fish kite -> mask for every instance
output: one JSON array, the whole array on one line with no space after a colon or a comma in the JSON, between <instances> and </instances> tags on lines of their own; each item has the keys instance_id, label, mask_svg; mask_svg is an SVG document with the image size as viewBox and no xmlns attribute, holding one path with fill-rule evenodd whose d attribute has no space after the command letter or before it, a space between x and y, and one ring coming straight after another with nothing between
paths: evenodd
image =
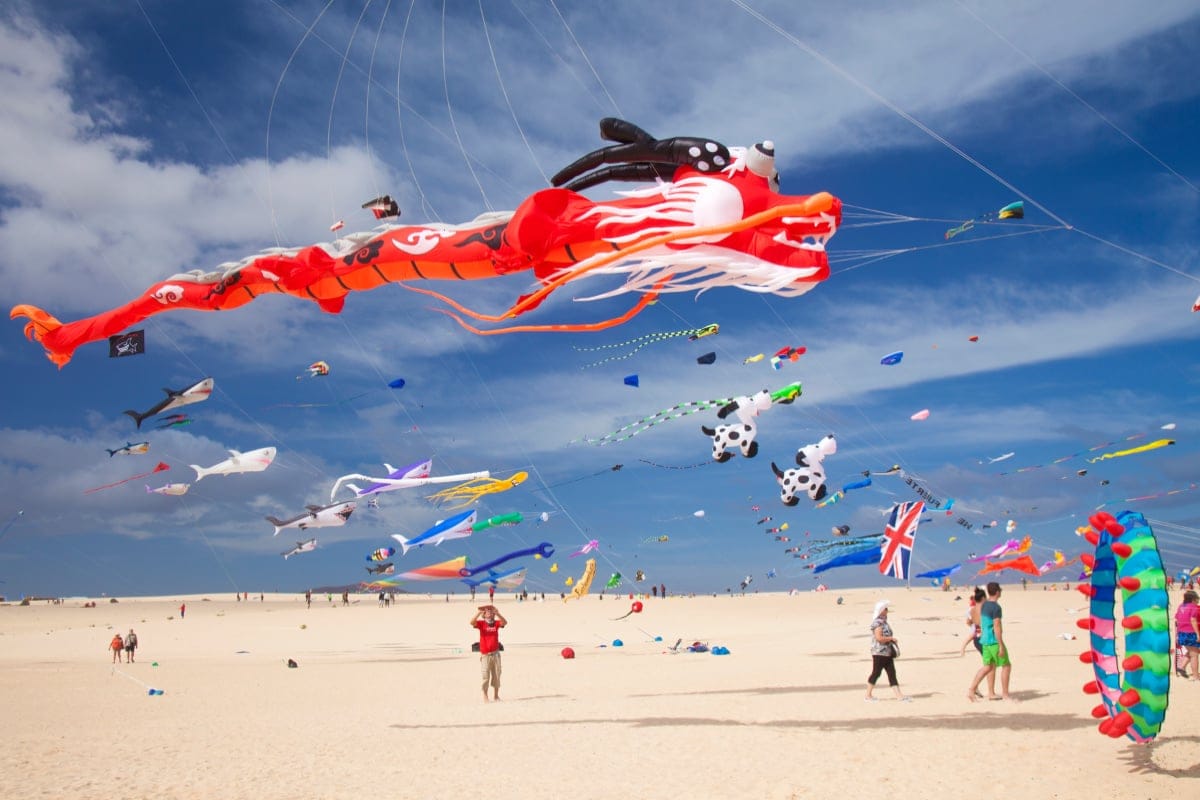
<instances>
[{"instance_id":1,"label":"fish kite","mask_svg":"<svg viewBox=\"0 0 1200 800\"><path fill-rule=\"evenodd\" d=\"M134 419L138 430L144 420L160 413L190 404L205 401L210 397L214 387L214 382L212 378L208 377L185 389L175 390L168 388L162 389L168 396L145 412L130 410L122 412Z\"/></svg>"},{"instance_id":2,"label":"fish kite","mask_svg":"<svg viewBox=\"0 0 1200 800\"><path fill-rule=\"evenodd\" d=\"M110 458L115 455L119 454L124 455L135 455L147 453L151 444L147 441L134 444L128 442L125 446L115 449L105 449L109 454Z\"/></svg>"},{"instance_id":3,"label":"fish kite","mask_svg":"<svg viewBox=\"0 0 1200 800\"><path fill-rule=\"evenodd\" d=\"M528 478L528 472L518 471L507 479L491 478L486 476L469 480L459 485L444 489L427 496L427 499L437 503L450 503L444 507L448 510L463 508L475 502L485 495L504 492L518 486Z\"/></svg>"},{"instance_id":4,"label":"fish kite","mask_svg":"<svg viewBox=\"0 0 1200 800\"><path fill-rule=\"evenodd\" d=\"M743 360L743 365L754 363L761 361L765 358L765 354L761 353L748 357Z\"/></svg>"},{"instance_id":5,"label":"fish kite","mask_svg":"<svg viewBox=\"0 0 1200 800\"><path fill-rule=\"evenodd\" d=\"M592 582L594 578L596 567L596 563L595 559L588 559L585 565L584 571L579 580L574 582L571 593L567 595L563 598L565 602L572 599L581 599L588 594ZM571 578L567 578L569 586L572 582Z\"/></svg>"},{"instance_id":6,"label":"fish kite","mask_svg":"<svg viewBox=\"0 0 1200 800\"><path fill-rule=\"evenodd\" d=\"M303 542L298 541L295 547L288 551L281 554L285 560L291 556L296 554L314 551L317 546L317 539L314 538Z\"/></svg>"},{"instance_id":7,"label":"fish kite","mask_svg":"<svg viewBox=\"0 0 1200 800\"><path fill-rule=\"evenodd\" d=\"M526 580L527 568L523 567L501 572L489 569L486 577L478 578L462 578L463 582L471 587L476 587L485 583L490 583L500 588L516 589Z\"/></svg>"},{"instance_id":8,"label":"fish kite","mask_svg":"<svg viewBox=\"0 0 1200 800\"><path fill-rule=\"evenodd\" d=\"M159 462L151 471L131 476L122 480L96 487L85 490L83 494L91 494L106 489L115 487L131 481L147 477L152 474L170 469L169 465L163 462Z\"/></svg>"},{"instance_id":9,"label":"fish kite","mask_svg":"<svg viewBox=\"0 0 1200 800\"><path fill-rule=\"evenodd\" d=\"M77 322L63 323L31 304L13 307L10 318L26 318L25 336L42 344L51 360L62 368L79 346L120 332L160 312L172 310L232 310L264 294L280 293L314 301L325 312L340 313L349 292L370 290L387 283L423 280L479 280L531 269L540 286L497 315L478 313L430 289L403 285L455 308L444 312L466 329L484 335L525 331L593 331L623 324L667 292L695 292L725 285L794 298L810 290L830 275L825 247L841 222L841 201L826 192L797 197L779 194L773 142L765 141L750 147L729 147L705 138L658 139L625 120L606 118L600 124L601 137L615 144L583 156L551 178L554 187L534 192L512 212L487 213L466 224L390 225L380 230L351 234L330 243L297 248L276 248L206 271L177 274L153 285L130 303ZM523 325L484 331L470 325L463 317L502 323L537 308L554 292L589 276L616 275L623 283L579 300L629 293L640 297L622 316L587 324ZM594 202L578 192L610 180L635 180L650 184L613 200ZM380 219L400 209L386 195L366 204Z\"/></svg>"},{"instance_id":10,"label":"fish kite","mask_svg":"<svg viewBox=\"0 0 1200 800\"><path fill-rule=\"evenodd\" d=\"M911 415L910 419L914 421L922 421L928 418L931 412L926 408Z\"/></svg>"},{"instance_id":11,"label":"fish kite","mask_svg":"<svg viewBox=\"0 0 1200 800\"><path fill-rule=\"evenodd\" d=\"M287 520L281 520L268 514L265 518L274 526L274 535L278 535L280 531L289 528L297 528L303 530L310 528L327 527L339 527L345 525L357 507L354 501L330 504L326 506L306 505L306 511Z\"/></svg>"},{"instance_id":12,"label":"fish kite","mask_svg":"<svg viewBox=\"0 0 1200 800\"><path fill-rule=\"evenodd\" d=\"M180 427L191 424L193 421L187 414L175 414L161 419L159 424L154 427L158 430L162 430L173 427Z\"/></svg>"},{"instance_id":13,"label":"fish kite","mask_svg":"<svg viewBox=\"0 0 1200 800\"><path fill-rule=\"evenodd\" d=\"M391 547L377 549L365 557L367 561L381 562L386 560L394 555L395 549Z\"/></svg>"},{"instance_id":14,"label":"fish kite","mask_svg":"<svg viewBox=\"0 0 1200 800\"><path fill-rule=\"evenodd\" d=\"M231 457L210 467L205 468L194 464L189 466L197 473L196 482L209 475L225 475L264 471L272 464L277 452L275 447L265 447L243 453L232 449L228 450Z\"/></svg>"},{"instance_id":15,"label":"fish kite","mask_svg":"<svg viewBox=\"0 0 1200 800\"><path fill-rule=\"evenodd\" d=\"M880 360L880 364L888 366L899 364L902 360L904 355L903 351L897 351L884 356Z\"/></svg>"},{"instance_id":16,"label":"fish kite","mask_svg":"<svg viewBox=\"0 0 1200 800\"><path fill-rule=\"evenodd\" d=\"M697 363L701 365L710 365L716 362L716 352L710 352L696 358Z\"/></svg>"},{"instance_id":17,"label":"fish kite","mask_svg":"<svg viewBox=\"0 0 1200 800\"><path fill-rule=\"evenodd\" d=\"M440 520L428 529L420 534L414 536L410 539L398 534L393 534L392 538L401 544L402 555L406 555L409 549L423 546L427 544L436 546L445 541L463 538L470 536L476 521L476 511L472 510L455 515L445 520Z\"/></svg>"},{"instance_id":18,"label":"fish kite","mask_svg":"<svg viewBox=\"0 0 1200 800\"><path fill-rule=\"evenodd\" d=\"M146 488L147 493L155 493L170 496L180 496L186 494L191 485L187 483L169 483L157 488L152 488L147 485Z\"/></svg>"},{"instance_id":19,"label":"fish kite","mask_svg":"<svg viewBox=\"0 0 1200 800\"><path fill-rule=\"evenodd\" d=\"M393 563L389 562L375 566L369 566L365 567L366 571L370 574L393 575L395 570Z\"/></svg>"}]
</instances>

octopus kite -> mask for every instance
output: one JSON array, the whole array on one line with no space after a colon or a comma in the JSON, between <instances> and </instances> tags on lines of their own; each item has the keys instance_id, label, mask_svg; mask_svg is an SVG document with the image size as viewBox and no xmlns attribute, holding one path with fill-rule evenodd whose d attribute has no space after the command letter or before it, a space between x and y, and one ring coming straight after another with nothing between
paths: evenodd
<instances>
[{"instance_id":1,"label":"octopus kite","mask_svg":"<svg viewBox=\"0 0 1200 800\"><path fill-rule=\"evenodd\" d=\"M25 336L42 343L49 358L61 368L83 344L111 336L160 312L178 309L213 311L237 309L263 294L280 293L314 301L323 311L339 314L349 293L412 280L477 280L530 270L541 286L496 316L478 313L430 289L404 286L444 302L459 313L441 309L466 329L482 335L528 331L596 331L622 324L653 303L661 292L688 292L723 286L786 296L802 295L830 275L825 246L840 225L841 201L826 192L800 197L779 194L773 142L765 141L750 147L729 147L705 138L682 137L659 140L629 122L608 117L600 122L601 137L615 143L587 154L555 175L552 187L533 193L512 212L490 212L464 224L393 225L306 247L273 249L206 271L177 274L148 288L140 297L120 307L66 324L34 305L15 305L9 317L26 319ZM592 323L512 326L481 331L462 318L502 323L534 309L558 289L590 275L622 275L622 284L581 301L635 292L641 298L621 316ZM619 199L594 203L577 191L612 180L654 182L653 186L623 192Z\"/></svg>"},{"instance_id":2,"label":"octopus kite","mask_svg":"<svg viewBox=\"0 0 1200 800\"><path fill-rule=\"evenodd\" d=\"M431 500L438 503L449 503L443 507L449 510L465 508L485 495L503 492L516 487L525 481L528 477L528 472L518 471L508 478L504 479L486 477L474 479L439 491L427 496Z\"/></svg>"}]
</instances>

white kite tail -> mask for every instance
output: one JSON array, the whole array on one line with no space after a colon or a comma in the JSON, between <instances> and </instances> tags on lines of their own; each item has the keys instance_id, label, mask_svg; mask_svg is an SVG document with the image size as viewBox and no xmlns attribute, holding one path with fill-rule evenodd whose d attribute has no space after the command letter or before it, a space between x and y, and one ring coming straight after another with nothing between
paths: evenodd
<instances>
[{"instance_id":1,"label":"white kite tail","mask_svg":"<svg viewBox=\"0 0 1200 800\"><path fill-rule=\"evenodd\" d=\"M198 465L193 464L189 465L197 474L196 480L197 482L206 476L212 474L207 469L202 467Z\"/></svg>"},{"instance_id":2,"label":"white kite tail","mask_svg":"<svg viewBox=\"0 0 1200 800\"><path fill-rule=\"evenodd\" d=\"M419 546L419 544L416 545L410 544L408 539L398 534L393 534L392 538L400 544L402 549L402 556L407 554L408 550Z\"/></svg>"}]
</instances>

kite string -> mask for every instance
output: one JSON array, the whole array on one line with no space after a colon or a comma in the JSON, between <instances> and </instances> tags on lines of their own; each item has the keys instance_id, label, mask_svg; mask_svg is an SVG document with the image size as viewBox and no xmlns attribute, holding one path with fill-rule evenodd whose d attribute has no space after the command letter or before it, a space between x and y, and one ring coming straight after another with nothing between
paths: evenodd
<instances>
[{"instance_id":1,"label":"kite string","mask_svg":"<svg viewBox=\"0 0 1200 800\"><path fill-rule=\"evenodd\" d=\"M445 21L447 0L443 0L441 18L441 57L443 92L445 97L447 110L452 132L465 161L469 171L479 190L484 204L488 211L495 211L472 164L472 160L468 154L456 123L449 92L446 56L446 28Z\"/></svg>"},{"instance_id":2,"label":"kite string","mask_svg":"<svg viewBox=\"0 0 1200 800\"><path fill-rule=\"evenodd\" d=\"M1200 187L1188 179L1111 120L1091 104L1052 74L1028 53L998 31L975 12L959 0L952 0L958 7L969 15L1057 86L1090 111L1105 124L1194 191L1200 193Z\"/></svg>"},{"instance_id":3,"label":"kite string","mask_svg":"<svg viewBox=\"0 0 1200 800\"><path fill-rule=\"evenodd\" d=\"M1039 209L1065 228L1072 228L1068 222L946 138L919 120L805 41L785 30L778 24L740 0L728 0L734 5L769 28L796 47L802 50L878 102L997 182Z\"/></svg>"},{"instance_id":4,"label":"kite string","mask_svg":"<svg viewBox=\"0 0 1200 800\"><path fill-rule=\"evenodd\" d=\"M364 4L351 31L341 58L337 74L332 91L327 122L326 153L326 161L332 164L332 131L337 98L350 54L359 29L370 5L370 0ZM330 198L331 208L331 217L336 221L338 217L337 212L333 205L334 199L332 194ZM369 97L369 77L368 79L367 93Z\"/></svg>"},{"instance_id":5,"label":"kite string","mask_svg":"<svg viewBox=\"0 0 1200 800\"><path fill-rule=\"evenodd\" d=\"M534 165L546 184L550 185L550 179L540 164L524 131L517 116L501 74L486 17L483 0L477 0L484 34L495 75L505 103L516 128Z\"/></svg>"},{"instance_id":6,"label":"kite string","mask_svg":"<svg viewBox=\"0 0 1200 800\"><path fill-rule=\"evenodd\" d=\"M377 178L378 174L373 153L371 148L369 132L370 126L370 103L371 91L374 80L374 68L382 34L393 0L388 0L380 20L367 69L364 103L364 147L367 156L374 189L374 196L381 196L385 194L381 187Z\"/></svg>"}]
</instances>

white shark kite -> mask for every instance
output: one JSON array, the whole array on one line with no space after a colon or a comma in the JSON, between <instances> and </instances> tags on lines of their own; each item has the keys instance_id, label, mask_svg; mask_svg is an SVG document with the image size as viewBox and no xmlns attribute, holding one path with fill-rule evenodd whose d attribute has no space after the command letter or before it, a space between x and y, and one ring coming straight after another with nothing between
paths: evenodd
<instances>
[{"instance_id":1,"label":"white shark kite","mask_svg":"<svg viewBox=\"0 0 1200 800\"><path fill-rule=\"evenodd\" d=\"M296 554L314 551L317 546L317 539L315 538L302 542L297 542L294 548L281 554L285 560L291 556Z\"/></svg>"},{"instance_id":2,"label":"white shark kite","mask_svg":"<svg viewBox=\"0 0 1200 800\"><path fill-rule=\"evenodd\" d=\"M351 501L336 503L326 506L306 505L307 511L285 521L269 515L265 517L275 528L274 535L278 535L281 530L294 527L303 530L310 528L327 527L336 527L344 525L356 509L356 502Z\"/></svg>"},{"instance_id":3,"label":"white shark kite","mask_svg":"<svg viewBox=\"0 0 1200 800\"><path fill-rule=\"evenodd\" d=\"M250 472L260 472L268 468L273 461L277 452L275 447L265 447L244 453L230 449L231 457L210 467L205 468L194 464L189 466L197 472L196 482L209 475L225 475Z\"/></svg>"},{"instance_id":4,"label":"white shark kite","mask_svg":"<svg viewBox=\"0 0 1200 800\"><path fill-rule=\"evenodd\" d=\"M214 382L212 378L208 377L185 389L175 390L168 388L162 389L168 396L145 412L138 412L134 410L127 410L123 413L132 417L135 421L138 430L144 420L162 412L209 399L214 387Z\"/></svg>"}]
</instances>

